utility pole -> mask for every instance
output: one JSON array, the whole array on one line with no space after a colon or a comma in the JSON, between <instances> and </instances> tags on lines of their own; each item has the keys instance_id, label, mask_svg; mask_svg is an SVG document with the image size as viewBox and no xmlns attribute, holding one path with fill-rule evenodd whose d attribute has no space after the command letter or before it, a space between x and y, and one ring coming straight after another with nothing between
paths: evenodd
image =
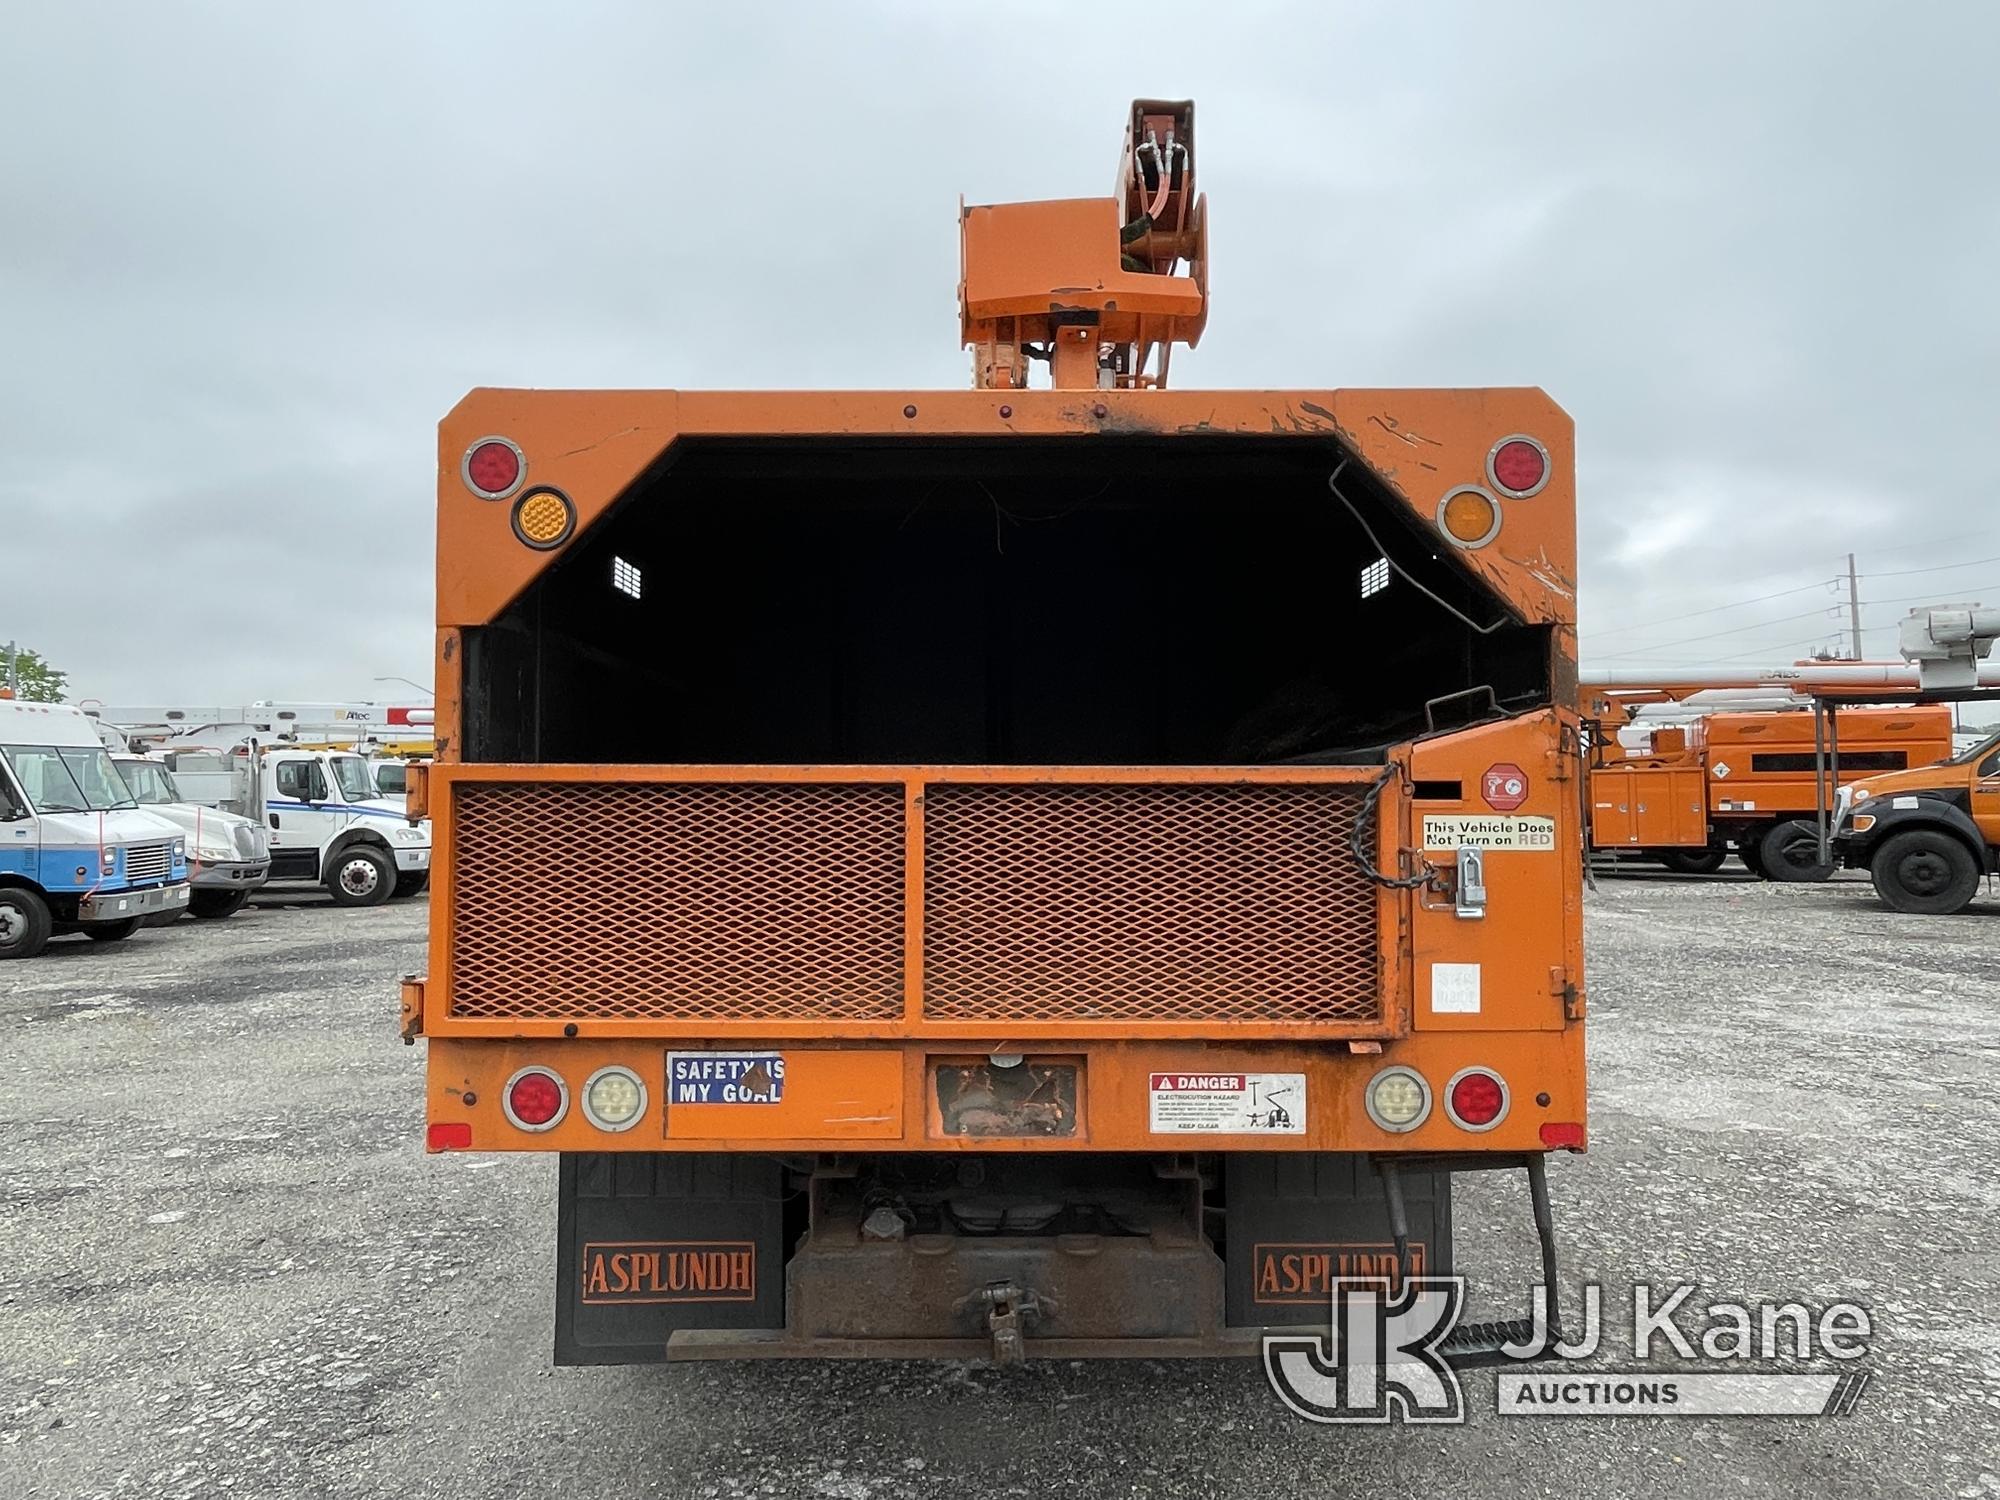
<instances>
[{"instance_id":1,"label":"utility pole","mask_svg":"<svg viewBox=\"0 0 2000 1500\"><path fill-rule=\"evenodd\" d=\"M1858 592L1858 579L1855 554L1849 553L1848 558L1849 609L1852 650L1852 659L1858 661L1862 659L1862 633Z\"/></svg>"},{"instance_id":2,"label":"utility pole","mask_svg":"<svg viewBox=\"0 0 2000 1500\"><path fill-rule=\"evenodd\" d=\"M10 640L7 646L7 668L5 685L10 698L18 697L17 643Z\"/></svg>"}]
</instances>

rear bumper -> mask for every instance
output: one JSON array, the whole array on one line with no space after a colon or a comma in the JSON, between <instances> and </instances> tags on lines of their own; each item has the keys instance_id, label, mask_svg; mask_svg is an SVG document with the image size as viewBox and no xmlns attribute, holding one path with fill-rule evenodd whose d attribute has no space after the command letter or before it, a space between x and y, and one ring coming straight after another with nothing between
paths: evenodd
<instances>
[{"instance_id":1,"label":"rear bumper","mask_svg":"<svg viewBox=\"0 0 2000 1500\"><path fill-rule=\"evenodd\" d=\"M169 885L111 893L93 893L79 898L77 920L82 923L113 922L157 913L184 909L188 905L190 886L185 881Z\"/></svg>"},{"instance_id":2,"label":"rear bumper","mask_svg":"<svg viewBox=\"0 0 2000 1500\"><path fill-rule=\"evenodd\" d=\"M777 1038L691 1044L653 1039L427 1037L428 1117L433 1149L587 1152L1381 1152L1526 1153L1581 1145L1586 1115L1582 1026L1558 1032L1422 1031L1362 1053L1343 1044L1158 1041L1046 1041L1018 1035L976 1044L933 1041L834 1044ZM1416 1129L1393 1133L1372 1120L1364 1100L1371 1079L1390 1065L1415 1071L1428 1087L1434 1105ZM1510 1103L1498 1123L1478 1131L1453 1124L1445 1103L1452 1080L1472 1065L1494 1071L1505 1081ZM554 1124L532 1131L511 1123L502 1106L514 1074L534 1066L559 1077L570 1101ZM625 1070L646 1090L641 1114L623 1130L600 1129L581 1106L589 1081L607 1067ZM1041 1073L1018 1090L1002 1075ZM1017 1054L1023 1061L1008 1068L991 1061Z\"/></svg>"},{"instance_id":3,"label":"rear bumper","mask_svg":"<svg viewBox=\"0 0 2000 1500\"><path fill-rule=\"evenodd\" d=\"M557 1364L788 1358L1096 1358L1258 1356L1268 1332L1296 1346L1302 1333L1327 1330L1339 1278L1454 1275L1452 1181L1456 1171L1526 1168L1545 1285L1558 1286L1559 1270L1541 1157L1258 1155L1219 1161L1181 1155L1040 1163L989 1155L903 1166L891 1157L823 1156L811 1169L758 1156L650 1159L566 1154L558 1172ZM1528 1344L1528 1321L1453 1326L1439 1351L1452 1362L1492 1363L1503 1341Z\"/></svg>"}]
</instances>

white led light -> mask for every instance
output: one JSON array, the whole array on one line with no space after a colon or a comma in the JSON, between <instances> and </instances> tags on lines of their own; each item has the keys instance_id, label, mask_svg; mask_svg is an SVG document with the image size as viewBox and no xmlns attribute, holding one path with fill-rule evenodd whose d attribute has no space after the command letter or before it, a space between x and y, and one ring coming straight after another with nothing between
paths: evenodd
<instances>
[{"instance_id":1,"label":"white led light","mask_svg":"<svg viewBox=\"0 0 2000 1500\"><path fill-rule=\"evenodd\" d=\"M1362 598L1367 598L1386 589L1391 581L1391 567L1385 556L1371 563L1360 571L1360 594Z\"/></svg>"},{"instance_id":2,"label":"white led light","mask_svg":"<svg viewBox=\"0 0 2000 1500\"><path fill-rule=\"evenodd\" d=\"M642 597L642 574L639 568L621 557L613 556L612 579L614 588L636 600Z\"/></svg>"},{"instance_id":3,"label":"white led light","mask_svg":"<svg viewBox=\"0 0 2000 1500\"><path fill-rule=\"evenodd\" d=\"M1377 1073L1369 1084L1364 1096L1365 1109L1375 1124L1386 1131L1397 1133L1407 1132L1422 1124L1430 1112L1432 1101L1430 1088L1420 1074L1408 1067L1394 1066Z\"/></svg>"},{"instance_id":4,"label":"white led light","mask_svg":"<svg viewBox=\"0 0 2000 1500\"><path fill-rule=\"evenodd\" d=\"M587 1119L599 1129L612 1132L624 1131L637 1123L644 1113L647 1100L645 1085L635 1072L620 1066L607 1066L590 1075L582 1092L582 1109Z\"/></svg>"}]
</instances>

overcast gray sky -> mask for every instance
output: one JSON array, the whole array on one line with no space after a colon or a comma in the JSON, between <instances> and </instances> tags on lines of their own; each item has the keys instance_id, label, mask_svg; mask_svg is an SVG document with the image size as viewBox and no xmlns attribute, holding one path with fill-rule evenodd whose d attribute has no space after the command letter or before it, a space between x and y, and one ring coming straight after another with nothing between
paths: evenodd
<instances>
[{"instance_id":1,"label":"overcast gray sky","mask_svg":"<svg viewBox=\"0 0 2000 1500\"><path fill-rule=\"evenodd\" d=\"M963 387L968 364L955 342L956 203L1106 192L1126 101L1137 95L1195 97L1215 236L1214 312L1202 348L1173 362L1179 386L1544 385L1579 425L1586 665L1785 659L1843 638L1829 581L1858 552L1870 654L1891 653L1903 599L1999 598L2000 132L1993 115L2000 5L1214 4L1142 7L893 5L684 7L566 3L10 6L0 158L0 626L71 672L75 694L117 702L410 696L374 676L430 677L433 424L469 386Z\"/></svg>"}]
</instances>

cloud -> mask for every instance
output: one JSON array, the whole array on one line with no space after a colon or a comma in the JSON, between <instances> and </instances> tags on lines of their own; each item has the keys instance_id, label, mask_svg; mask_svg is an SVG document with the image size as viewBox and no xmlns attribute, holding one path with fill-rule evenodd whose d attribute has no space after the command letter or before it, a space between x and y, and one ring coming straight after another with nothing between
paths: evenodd
<instances>
[{"instance_id":1,"label":"cloud","mask_svg":"<svg viewBox=\"0 0 2000 1500\"><path fill-rule=\"evenodd\" d=\"M1870 573L2000 553L1988 437L1999 374L2000 140L1985 111L2000 12L1969 0L1909 17L1874 5L1171 5L1132 16L1037 4L987 12L913 4L716 10L607 3L554 7L458 2L411 7L35 6L11 24L16 71L0 107L0 189L13 231L0 240L0 629L44 649L87 694L114 700L358 697L388 673L428 678L433 424L473 384L958 387L953 203L1103 192L1128 97L1194 95L1216 240L1215 309L1203 347L1173 366L1183 386L1541 384L1578 419L1585 657L1602 665L1701 632L1649 625L1832 576L1852 549ZM1811 629L1778 621L1715 644L1788 651ZM2000 599L2000 568L1939 579ZM1923 577L1868 582L1871 600L1916 593ZM1900 607L1869 606L1876 645Z\"/></svg>"}]
</instances>

